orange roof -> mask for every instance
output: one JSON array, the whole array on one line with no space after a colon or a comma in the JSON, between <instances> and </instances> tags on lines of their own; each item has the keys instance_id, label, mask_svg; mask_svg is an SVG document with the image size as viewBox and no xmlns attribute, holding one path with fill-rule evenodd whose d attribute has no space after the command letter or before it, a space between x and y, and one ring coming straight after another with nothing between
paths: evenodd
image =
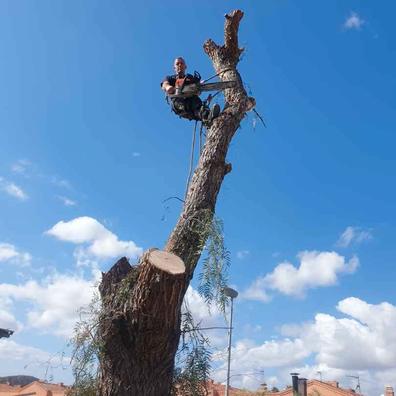
<instances>
[{"instance_id":1,"label":"orange roof","mask_svg":"<svg viewBox=\"0 0 396 396\"><path fill-rule=\"evenodd\" d=\"M206 382L206 387L208 391L212 391L216 395L224 395L225 387L226 386L220 383L216 383L212 380L210 380ZM230 396L251 396L256 394L256 392L253 392L247 391L230 386L229 388L229 392Z\"/></svg>"},{"instance_id":2,"label":"orange roof","mask_svg":"<svg viewBox=\"0 0 396 396\"><path fill-rule=\"evenodd\" d=\"M334 386L329 383L317 380L311 380L307 381L307 388L308 388L313 385L314 385L319 388L326 389L330 391L335 395L333 396L362 396L350 390ZM290 395L292 394L292 390L293 389L289 388L283 390L279 392L272 392L268 393L268 396L285 396Z\"/></svg>"},{"instance_id":3,"label":"orange roof","mask_svg":"<svg viewBox=\"0 0 396 396\"><path fill-rule=\"evenodd\" d=\"M21 386L13 386L6 384L1 384L0 382L0 391L12 391L18 389L19 391L20 387Z\"/></svg>"},{"instance_id":4,"label":"orange roof","mask_svg":"<svg viewBox=\"0 0 396 396\"><path fill-rule=\"evenodd\" d=\"M53 384L42 381L35 381L27 385L20 389L24 390L27 389L34 384L36 384L38 385L45 390L53 392L66 392L64 391L68 389L68 387L62 384Z\"/></svg>"},{"instance_id":5,"label":"orange roof","mask_svg":"<svg viewBox=\"0 0 396 396\"><path fill-rule=\"evenodd\" d=\"M41 381L37 381L41 386L47 390L54 391L59 391L57 392L63 391L67 388L65 385L61 384L56 384L48 383Z\"/></svg>"},{"instance_id":6,"label":"orange roof","mask_svg":"<svg viewBox=\"0 0 396 396\"><path fill-rule=\"evenodd\" d=\"M335 386L328 383L317 380L310 380L307 382L307 386L311 385L309 384L314 384L318 386L319 387L323 387L334 392L334 394L342 396L348 396L352 395L356 396L360 396L359 394L353 391Z\"/></svg>"}]
</instances>

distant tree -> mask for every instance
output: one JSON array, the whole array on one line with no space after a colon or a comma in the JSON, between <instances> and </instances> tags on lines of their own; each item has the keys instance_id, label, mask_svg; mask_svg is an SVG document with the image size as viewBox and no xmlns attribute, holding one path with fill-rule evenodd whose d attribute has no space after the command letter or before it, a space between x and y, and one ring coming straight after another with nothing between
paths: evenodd
<instances>
[{"instance_id":1,"label":"distant tree","mask_svg":"<svg viewBox=\"0 0 396 396\"><path fill-rule=\"evenodd\" d=\"M0 377L0 384L8 384L12 386L21 385L19 386L24 386L36 381L40 380L36 377L24 375L13 375L15 376L10 376Z\"/></svg>"}]
</instances>

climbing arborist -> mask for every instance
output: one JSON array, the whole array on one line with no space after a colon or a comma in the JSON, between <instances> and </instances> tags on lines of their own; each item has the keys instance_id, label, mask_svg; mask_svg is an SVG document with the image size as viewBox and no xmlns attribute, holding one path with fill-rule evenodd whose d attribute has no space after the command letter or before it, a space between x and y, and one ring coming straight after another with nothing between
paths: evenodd
<instances>
[{"instance_id":1,"label":"climbing arborist","mask_svg":"<svg viewBox=\"0 0 396 396\"><path fill-rule=\"evenodd\" d=\"M167 76L165 78L161 83L161 88L165 91L167 95L173 95L170 99L171 101L172 110L181 117L191 120L201 121L208 126L220 113L220 106L216 103L210 110L207 104L200 99L199 96L195 95L188 97L177 97L177 92L187 85L200 83L200 77L199 73L195 72L194 75L186 74L187 66L185 60L181 57L177 57L174 61L174 66L175 74Z\"/></svg>"}]
</instances>

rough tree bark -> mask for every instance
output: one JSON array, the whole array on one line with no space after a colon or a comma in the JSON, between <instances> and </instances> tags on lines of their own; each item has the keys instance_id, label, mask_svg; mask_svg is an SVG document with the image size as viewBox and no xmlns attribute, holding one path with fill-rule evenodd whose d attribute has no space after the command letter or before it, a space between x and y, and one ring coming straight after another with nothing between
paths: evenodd
<instances>
[{"instance_id":1,"label":"rough tree bark","mask_svg":"<svg viewBox=\"0 0 396 396\"><path fill-rule=\"evenodd\" d=\"M225 16L224 37L224 45L220 46L211 40L204 42L204 51L211 59L215 70L223 81L234 80L239 82L236 88L225 90L225 106L219 117L215 119L207 134L207 138L191 181L181 215L165 246L164 251L150 250L143 255L137 267L132 267L125 258L118 261L109 272L103 274L100 290L103 303L103 315L100 322L99 331L102 347L100 362L101 373L99 395L104 396L169 396L171 388L174 360L180 337L181 310L183 299L201 254L202 244L202 234L199 225L211 219L214 213L216 201L224 176L231 171L231 165L225 161L230 142L246 113L255 106L255 99L247 96L239 73L236 68L242 51L238 45L238 31L243 12L236 9Z\"/></svg>"}]
</instances>

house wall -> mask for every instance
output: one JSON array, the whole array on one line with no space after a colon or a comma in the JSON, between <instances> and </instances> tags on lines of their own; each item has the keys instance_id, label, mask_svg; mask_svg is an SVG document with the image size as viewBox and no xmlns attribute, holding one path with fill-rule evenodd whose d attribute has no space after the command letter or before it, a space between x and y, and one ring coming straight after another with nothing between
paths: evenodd
<instances>
[{"instance_id":1,"label":"house wall","mask_svg":"<svg viewBox=\"0 0 396 396\"><path fill-rule=\"evenodd\" d=\"M36 382L34 382L26 386L18 393L16 395L20 396L25 395L30 395L32 394L36 396L47 396L47 390L45 390Z\"/></svg>"},{"instance_id":2,"label":"house wall","mask_svg":"<svg viewBox=\"0 0 396 396\"><path fill-rule=\"evenodd\" d=\"M385 393L384 391L385 396L394 396L394 392L393 387L389 386L388 386L386 387L385 388Z\"/></svg>"},{"instance_id":3,"label":"house wall","mask_svg":"<svg viewBox=\"0 0 396 396\"><path fill-rule=\"evenodd\" d=\"M52 384L35 381L29 385L25 386L21 392L17 394L19 396L32 394L36 396L65 396L67 388L62 385Z\"/></svg>"},{"instance_id":4,"label":"house wall","mask_svg":"<svg viewBox=\"0 0 396 396\"><path fill-rule=\"evenodd\" d=\"M0 384L0 396L11 396L15 395L15 392L13 388L9 387L6 385L2 386L4 385Z\"/></svg>"},{"instance_id":5,"label":"house wall","mask_svg":"<svg viewBox=\"0 0 396 396\"><path fill-rule=\"evenodd\" d=\"M0 384L0 396L14 396L18 393L21 388L20 386L12 386L5 384Z\"/></svg>"},{"instance_id":6,"label":"house wall","mask_svg":"<svg viewBox=\"0 0 396 396\"><path fill-rule=\"evenodd\" d=\"M0 384L0 396L65 396L68 388L62 385L50 384L36 381L32 383L23 387L19 386L11 386L3 384Z\"/></svg>"}]
</instances>

